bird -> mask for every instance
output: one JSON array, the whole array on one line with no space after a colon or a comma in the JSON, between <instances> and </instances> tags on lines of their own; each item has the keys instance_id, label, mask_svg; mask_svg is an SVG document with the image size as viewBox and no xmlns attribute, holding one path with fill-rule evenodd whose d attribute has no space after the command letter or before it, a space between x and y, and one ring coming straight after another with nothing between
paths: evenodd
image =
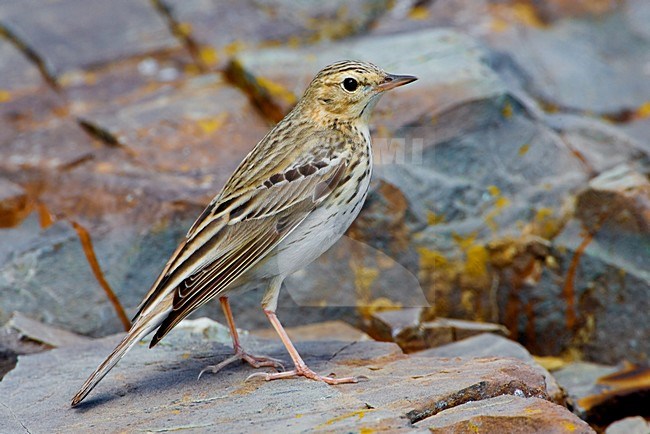
<instances>
[{"instance_id":1,"label":"bird","mask_svg":"<svg viewBox=\"0 0 650 434\"><path fill-rule=\"evenodd\" d=\"M83 384L71 401L73 407L79 404L97 384L135 344L155 330L149 346L153 347L185 317L212 299L218 297L225 315L233 343L234 355L201 371L217 372L232 362L243 360L255 368L270 367L277 371L250 375L272 380L299 376L333 385L358 382L356 377L339 378L319 375L307 366L294 346L275 313L283 279L310 263L331 247L344 233L358 215L367 196L373 167L369 121L372 110L385 92L417 80L416 76L391 74L369 62L343 60L326 66L317 73L294 108L266 134L243 160L220 191L193 224L140 304L128 333ZM229 296L259 288L266 288L261 303L263 311L280 338L292 360L295 368L285 371L281 360L247 353L241 345L229 303Z\"/></svg>"}]
</instances>

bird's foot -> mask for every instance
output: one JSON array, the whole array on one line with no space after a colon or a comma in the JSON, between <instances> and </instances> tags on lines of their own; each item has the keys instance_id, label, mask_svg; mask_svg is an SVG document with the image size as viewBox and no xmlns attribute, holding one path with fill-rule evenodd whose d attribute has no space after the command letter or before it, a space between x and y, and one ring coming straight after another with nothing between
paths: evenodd
<instances>
[{"instance_id":1,"label":"bird's foot","mask_svg":"<svg viewBox=\"0 0 650 434\"><path fill-rule=\"evenodd\" d=\"M306 366L297 366L292 370L274 373L258 373L252 374L245 380L247 381L254 378L262 378L267 381L301 376L314 380L324 382L331 385L350 383L356 383L363 379L367 379L368 378L363 376L357 377L351 377L335 378L327 376L322 376L316 373Z\"/></svg>"},{"instance_id":2,"label":"bird's foot","mask_svg":"<svg viewBox=\"0 0 650 434\"><path fill-rule=\"evenodd\" d=\"M248 353L241 348L236 350L235 354L216 365L206 366L199 374L198 378L200 379L204 372L216 373L225 367L236 361L241 360L247 363L254 368L271 367L277 371L281 371L285 369L282 361L274 358L263 356L255 356Z\"/></svg>"}]
</instances>

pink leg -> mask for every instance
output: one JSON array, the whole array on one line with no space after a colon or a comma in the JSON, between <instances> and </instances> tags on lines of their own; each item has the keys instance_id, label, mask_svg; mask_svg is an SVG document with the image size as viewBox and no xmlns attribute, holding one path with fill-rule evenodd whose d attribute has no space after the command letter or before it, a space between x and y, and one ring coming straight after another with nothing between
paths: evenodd
<instances>
[{"instance_id":1,"label":"pink leg","mask_svg":"<svg viewBox=\"0 0 650 434\"><path fill-rule=\"evenodd\" d=\"M216 365L208 366L199 373L199 379L204 372L209 371L215 373L232 363L238 360L242 360L246 362L254 368L267 367L272 367L277 370L285 368L280 360L268 357L251 355L244 350L240 343L238 334L228 299L227 297L220 297L220 302L225 315L232 338L235 354Z\"/></svg>"},{"instance_id":2,"label":"pink leg","mask_svg":"<svg viewBox=\"0 0 650 434\"><path fill-rule=\"evenodd\" d=\"M262 377L267 381L297 376L301 376L333 385L347 383L357 383L359 379L354 377L336 378L318 375L307 366L295 348L289 337L274 312L270 310L264 309L264 311L289 353L294 363L295 367L293 370L275 373L259 373L253 374L247 378Z\"/></svg>"}]
</instances>

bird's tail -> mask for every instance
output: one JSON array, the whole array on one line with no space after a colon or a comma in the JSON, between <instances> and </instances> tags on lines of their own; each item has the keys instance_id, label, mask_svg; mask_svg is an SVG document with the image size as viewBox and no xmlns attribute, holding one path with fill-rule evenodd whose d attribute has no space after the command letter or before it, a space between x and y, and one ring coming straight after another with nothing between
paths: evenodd
<instances>
[{"instance_id":1,"label":"bird's tail","mask_svg":"<svg viewBox=\"0 0 650 434\"><path fill-rule=\"evenodd\" d=\"M125 354L131 348L144 337L161 324L164 319L165 315L158 314L155 317L147 319L140 317L133 325L128 333L105 360L96 369L85 382L77 393L73 398L71 404L73 407L80 403L99 382L118 362Z\"/></svg>"}]
</instances>

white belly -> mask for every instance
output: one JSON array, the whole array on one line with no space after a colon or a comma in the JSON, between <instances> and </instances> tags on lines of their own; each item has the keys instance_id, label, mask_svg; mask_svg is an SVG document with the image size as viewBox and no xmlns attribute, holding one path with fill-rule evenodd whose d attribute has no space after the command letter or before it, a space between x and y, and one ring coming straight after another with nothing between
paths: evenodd
<instances>
[{"instance_id":1,"label":"white belly","mask_svg":"<svg viewBox=\"0 0 650 434\"><path fill-rule=\"evenodd\" d=\"M327 251L346 231L358 215L365 201L371 176L370 172L361 182L354 197L345 208L339 209L338 213L332 216L332 209L322 206L313 211L301 224L278 245L269 257L255 274L260 277L271 277L280 275L285 277L303 268ZM366 166L359 164L358 173L354 173L352 179L354 179L366 170Z\"/></svg>"}]
</instances>

